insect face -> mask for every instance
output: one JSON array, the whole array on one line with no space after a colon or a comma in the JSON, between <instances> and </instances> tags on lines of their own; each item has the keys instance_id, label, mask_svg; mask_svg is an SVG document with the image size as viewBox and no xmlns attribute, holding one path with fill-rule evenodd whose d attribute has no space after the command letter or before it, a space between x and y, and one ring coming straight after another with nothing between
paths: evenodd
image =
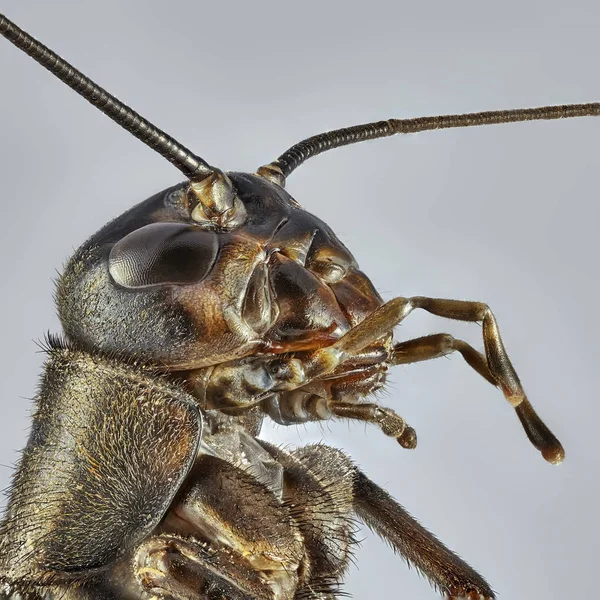
<instances>
[{"instance_id":1,"label":"insect face","mask_svg":"<svg viewBox=\"0 0 600 600\"><path fill-rule=\"evenodd\" d=\"M115 219L81 247L67 265L57 284L57 303L63 327L69 339L81 345L126 357L144 357L173 371L193 370L256 354L310 350L333 343L382 303L379 297L346 248L323 222L303 210L282 188L258 176L230 174L243 213L236 222L223 227L196 214L201 206L186 186L176 186L158 194Z\"/></svg>"}]
</instances>

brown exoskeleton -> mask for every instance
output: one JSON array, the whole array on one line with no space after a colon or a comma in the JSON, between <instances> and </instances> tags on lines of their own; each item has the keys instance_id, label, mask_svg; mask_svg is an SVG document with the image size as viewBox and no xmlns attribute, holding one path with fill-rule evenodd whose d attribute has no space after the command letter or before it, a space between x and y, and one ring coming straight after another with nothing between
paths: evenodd
<instances>
[{"instance_id":1,"label":"brown exoskeleton","mask_svg":"<svg viewBox=\"0 0 600 600\"><path fill-rule=\"evenodd\" d=\"M33 433L17 474L2 532L0 574L9 591L22 591L38 597L48 592L75 597L272 598L326 598L334 595L349 556L351 516L355 513L419 567L446 595L494 596L484 581L415 524L396 504L337 452L321 446L288 454L255 440L265 414L284 424L339 417L374 423L405 447L415 447L416 433L392 410L361 400L382 386L388 366L433 358L457 350L481 376L500 388L516 410L529 438L551 463L563 460L563 448L533 411L503 347L493 313L482 303L425 298L399 298L385 304L344 246L325 224L305 211L283 190L286 178L304 159L333 147L382 136L437 128L600 114L599 104L556 107L375 123L324 134L301 142L253 175L222 172L203 161L103 91L1 16L2 33L173 163L190 179L141 203L102 229L76 252L59 281L57 299L68 345L53 344L38 400ZM391 330L416 307L447 318L483 322L485 356L445 333L395 344Z\"/></svg>"}]
</instances>

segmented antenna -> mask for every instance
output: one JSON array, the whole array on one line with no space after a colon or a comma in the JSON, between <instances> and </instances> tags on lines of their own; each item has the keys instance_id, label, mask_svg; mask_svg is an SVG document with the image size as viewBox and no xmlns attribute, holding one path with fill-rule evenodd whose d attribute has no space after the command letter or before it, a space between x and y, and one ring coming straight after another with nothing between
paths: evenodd
<instances>
[{"instance_id":1,"label":"segmented antenna","mask_svg":"<svg viewBox=\"0 0 600 600\"><path fill-rule=\"evenodd\" d=\"M200 181L214 173L214 169L204 161L163 131L159 129L84 75L55 53L28 34L0 13L0 33L16 46L31 57L118 124L169 161L191 180Z\"/></svg>"},{"instance_id":2,"label":"segmented antenna","mask_svg":"<svg viewBox=\"0 0 600 600\"><path fill-rule=\"evenodd\" d=\"M277 160L262 169L279 172L286 178L307 159L335 148L368 140L400 134L414 133L430 130L488 125L524 121L545 120L589 116L600 116L600 103L589 103L522 109L427 117L400 120L394 119L349 127L315 135L296 144L283 153Z\"/></svg>"}]
</instances>

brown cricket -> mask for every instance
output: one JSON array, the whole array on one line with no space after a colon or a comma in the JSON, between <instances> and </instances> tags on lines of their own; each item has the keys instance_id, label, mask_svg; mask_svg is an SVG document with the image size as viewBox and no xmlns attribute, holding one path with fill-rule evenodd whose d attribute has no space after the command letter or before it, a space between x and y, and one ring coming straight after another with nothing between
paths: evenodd
<instances>
[{"instance_id":1,"label":"brown cricket","mask_svg":"<svg viewBox=\"0 0 600 600\"><path fill-rule=\"evenodd\" d=\"M322 444L284 451L258 438L265 416L285 425L338 418L370 422L405 448L416 447L416 433L395 411L368 400L384 383L389 367L432 359L457 351L477 373L499 389L514 408L529 440L554 465L564 459L563 447L533 409L505 349L493 311L485 303L425 297L398 297L386 303L329 226L308 212L284 189L288 176L308 158L337 147L386 136L445 128L600 115L599 103L383 121L328 132L305 139L253 174L222 171L203 160L133 111L0 14L0 33L90 102L177 167L187 179L138 204L102 228L76 251L58 281L56 299L64 334L48 338L48 358L37 395L31 435L13 479L9 502L0 529L0 596L7 598L147 600L158 598L178 600L324 600L337 598L351 557L357 518L386 540L447 598L495 598L487 582L411 517L391 496L362 473L343 452ZM447 319L483 323L484 354L446 333L395 342L393 329L416 308Z\"/></svg>"}]
</instances>

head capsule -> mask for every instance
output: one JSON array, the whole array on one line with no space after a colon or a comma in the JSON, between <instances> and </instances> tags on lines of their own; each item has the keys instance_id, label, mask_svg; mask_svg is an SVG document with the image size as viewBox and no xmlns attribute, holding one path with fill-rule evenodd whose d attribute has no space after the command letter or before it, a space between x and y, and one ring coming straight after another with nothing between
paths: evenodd
<instances>
[{"instance_id":1,"label":"head capsule","mask_svg":"<svg viewBox=\"0 0 600 600\"><path fill-rule=\"evenodd\" d=\"M327 225L301 208L283 188L257 175L231 173L226 176L235 192L235 217L221 223L211 219L199 207L191 184L180 184L160 192L113 220L85 243L69 261L57 285L57 307L67 337L76 344L105 353L141 357L176 371L212 365L258 353L276 353L310 349L330 344L382 303L367 276L360 272L353 257Z\"/></svg>"}]
</instances>

